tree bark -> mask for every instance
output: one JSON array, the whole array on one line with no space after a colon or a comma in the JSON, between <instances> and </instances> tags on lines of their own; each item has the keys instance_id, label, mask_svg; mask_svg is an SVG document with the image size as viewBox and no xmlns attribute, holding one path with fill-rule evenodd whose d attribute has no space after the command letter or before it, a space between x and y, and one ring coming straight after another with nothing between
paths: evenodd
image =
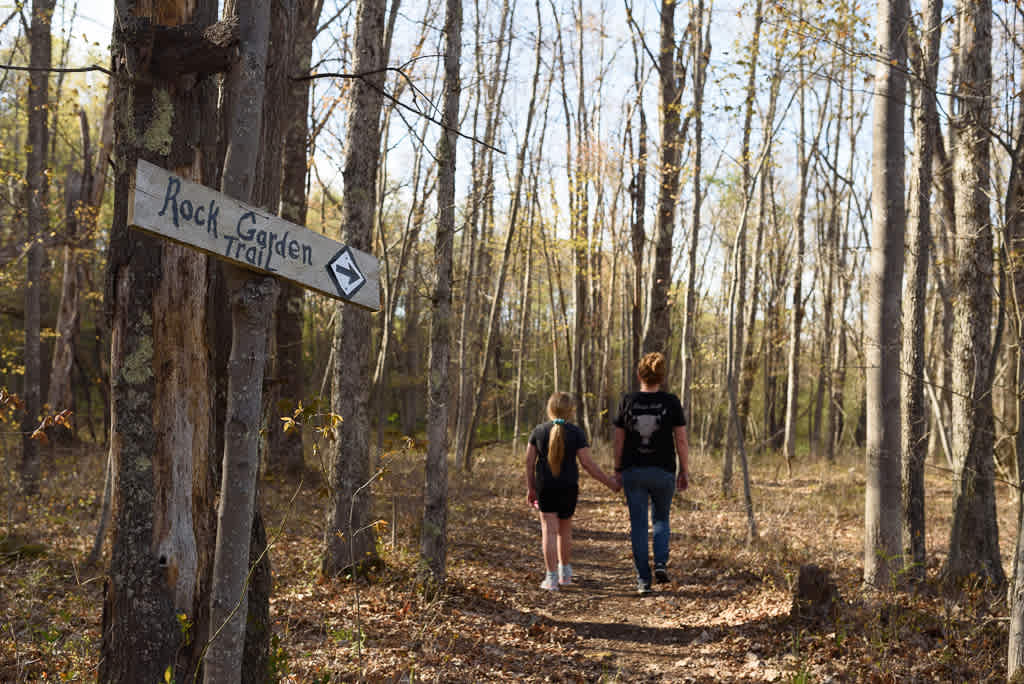
<instances>
[{"instance_id":1,"label":"tree bark","mask_svg":"<svg viewBox=\"0 0 1024 684\"><path fill-rule=\"evenodd\" d=\"M303 39L297 33L299 22L297 2L293 0L271 0L267 63L256 185L252 203L276 214L280 212L283 183L283 158L287 135L294 122L288 118L293 115L305 122L306 111L291 103L293 77L299 70L292 60L297 50L296 45ZM281 282L280 291L269 324L271 332L267 345L267 362L263 391L263 467L269 471L283 471L282 442L291 442L293 453L296 440L301 444L301 433L281 430L282 400L295 404L303 397L285 394L282 389L285 379L281 361L282 347L291 348L295 335L292 327L296 322L294 315L286 322L279 319L288 315L288 305L283 291L288 288L294 309L294 298L301 295L301 288L293 283ZM289 338L282 343L278 336L282 334ZM301 348L301 326L298 341ZM301 154L305 155L304 142Z\"/></svg>"},{"instance_id":2,"label":"tree bark","mask_svg":"<svg viewBox=\"0 0 1024 684\"><path fill-rule=\"evenodd\" d=\"M286 97L285 131L280 198L280 216L299 225L305 225L307 208L306 184L309 142L308 120L310 81L293 77L309 72L312 56L312 43L323 4L321 0L296 0L287 20L294 26L294 38L288 58L290 69ZM306 387L302 361L303 300L305 290L291 283L282 282L275 315L276 329L276 375L281 396L294 402L305 397ZM300 431L275 430L277 423L270 422L270 431L278 436L270 441L269 454L284 471L293 476L299 474L305 465Z\"/></svg>"},{"instance_id":3,"label":"tree bark","mask_svg":"<svg viewBox=\"0 0 1024 684\"><path fill-rule=\"evenodd\" d=\"M19 469L21 486L24 494L31 496L39 492L40 464L37 442L33 434L40 424L41 412L41 324L42 270L45 254L42 242L48 232L48 180L46 171L48 150L49 72L51 57L51 20L56 0L33 0L29 39L31 73L29 77L26 188L27 213L26 234L27 249L24 300L24 380L22 396L25 405L22 421L22 454Z\"/></svg>"},{"instance_id":4,"label":"tree bark","mask_svg":"<svg viewBox=\"0 0 1024 684\"><path fill-rule=\"evenodd\" d=\"M955 133L954 164L957 245L954 311L953 380L953 453L955 466L953 516L948 557L944 569L945 579L955 586L974 574L1001 588L1006 580L999 553L993 458L994 426L992 403L991 343L993 262L990 208L990 140L992 69L992 4L987 0L963 5L960 15L960 62L954 89L958 99L958 115L951 124Z\"/></svg>"},{"instance_id":5,"label":"tree bark","mask_svg":"<svg viewBox=\"0 0 1024 684\"><path fill-rule=\"evenodd\" d=\"M792 476L792 464L795 458L796 428L799 394L801 336L804 312L802 281L805 253L805 229L806 207L809 178L809 162L811 155L807 150L805 94L806 86L804 82L805 70L804 57L802 53L799 59L799 69L801 76L799 125L798 162L800 178L799 193L795 222L796 251L794 256L791 311L787 365L784 441L783 446L788 474ZM803 17L803 3L800 12Z\"/></svg>"},{"instance_id":6,"label":"tree bark","mask_svg":"<svg viewBox=\"0 0 1024 684\"><path fill-rule=\"evenodd\" d=\"M54 412L69 409L76 413L75 395L72 386L72 375L80 326L80 285L84 280L83 265L77 242L83 229L88 229L93 221L90 201L93 193L91 150L88 123L84 110L79 110L82 141L82 171L68 170L65 186L65 235L66 243L63 250L63 272L60 301L55 328L56 336L51 367L47 403ZM57 427L58 438L67 441L74 438L75 431ZM77 421L73 415L73 427L77 427Z\"/></svg>"},{"instance_id":7,"label":"tree bark","mask_svg":"<svg viewBox=\"0 0 1024 684\"><path fill-rule=\"evenodd\" d=\"M213 522L209 513L213 498L210 471L213 429L209 374L210 349L206 332L207 258L197 252L127 230L127 215L137 160L141 156L201 183L200 160L212 155L196 122L217 119L208 79L182 89L182 74L155 74L144 70L162 57L164 47L149 53L154 62L140 61L139 42L152 46L147 37L175 22L207 26L215 22L215 7L201 2L192 8L168 7L145 14L130 4L114 32L114 42L124 59L117 63L112 84L117 145L114 207L106 300L113 319L111 353L111 400L113 404L109 461L117 487L113 504L114 529L109 578L106 587L99 681L160 681L168 671L188 682L199 658L193 642L203 640L207 628L205 603ZM188 614L193 623L191 644L184 644L176 613Z\"/></svg>"},{"instance_id":8,"label":"tree bark","mask_svg":"<svg viewBox=\"0 0 1024 684\"><path fill-rule=\"evenodd\" d=\"M1024 108L1018 107L1014 150L1011 162L1005 206L1007 241L1017 309L1015 323L1018 345L1016 357L1017 369L1017 392L1016 411L1017 433L1015 441L1016 472L1017 478L1017 537L1013 565L1012 583L1010 595L1010 623L1007 673L1010 680L1024 667L1024 570L1024 524L1024 429L1024 395L1021 391L1021 386L1024 381L1024 350L1020 344L1024 336L1024 312L1020 309L1024 301L1024 269L1022 249L1024 240Z\"/></svg>"},{"instance_id":9,"label":"tree bark","mask_svg":"<svg viewBox=\"0 0 1024 684\"><path fill-rule=\"evenodd\" d=\"M370 487L364 486L371 480L368 414L371 352L370 333L372 326L369 311L339 303L334 338L335 363L332 376L332 411L344 418L329 449L331 499L328 514L322 570L325 575L337 575L348 569L356 570L377 557L374 530L367 528L373 513L373 499ZM362 75L351 90L352 110L346 142L346 159L343 173L345 189L342 205L341 237L343 242L355 249L371 252L376 203L376 179L379 160L381 108L385 66L388 58L384 46L385 0L360 0L357 12L355 72Z\"/></svg>"},{"instance_id":10,"label":"tree bark","mask_svg":"<svg viewBox=\"0 0 1024 684\"><path fill-rule=\"evenodd\" d=\"M254 275L238 267L231 266L224 268L231 309L232 340L227 369L227 399L224 434L224 454L210 605L212 643L204 658L204 681L209 684L241 681L246 628L262 628L251 621L247 581L256 508L263 379L265 375L268 325L279 289L274 278ZM228 136L221 190L239 201L251 202L257 187L260 131L262 127L270 19L270 0L260 0L248 4L224 7L226 16L237 16L239 24L240 52L225 81L226 120Z\"/></svg>"},{"instance_id":11,"label":"tree bark","mask_svg":"<svg viewBox=\"0 0 1024 684\"><path fill-rule=\"evenodd\" d=\"M903 304L904 326L903 366L906 378L901 401L902 427L902 491L904 552L908 578L918 582L925 578L925 500L924 467L928 449L927 410L924 387L925 361L925 327L928 268L930 257L931 232L932 142L938 134L936 87L942 0L929 0L925 9L920 45L914 51L914 71L919 77L912 86L912 109L914 113L914 161L910 178L909 236L907 250L907 270L910 276Z\"/></svg>"},{"instance_id":12,"label":"tree bark","mask_svg":"<svg viewBox=\"0 0 1024 684\"><path fill-rule=\"evenodd\" d=\"M661 116L662 139L659 160L660 179L653 272L650 285L649 310L642 345L642 352L665 351L671 333L669 289L671 285L672 246L679 181L679 163L683 141L680 134L681 127L680 104L683 90L678 72L681 67L676 61L675 22L676 1L662 0L660 16L660 49L658 66L660 90L659 108Z\"/></svg>"},{"instance_id":13,"label":"tree bark","mask_svg":"<svg viewBox=\"0 0 1024 684\"><path fill-rule=\"evenodd\" d=\"M896 579L902 567L900 467L900 351L901 347L900 308L902 289L904 240L906 228L904 176L904 130L907 56L906 33L909 23L909 8L905 0L883 0L878 9L877 42L879 53L885 57L877 65L873 131L871 268L866 342L867 370L867 419L864 583L883 589Z\"/></svg>"},{"instance_id":14,"label":"tree bark","mask_svg":"<svg viewBox=\"0 0 1024 684\"><path fill-rule=\"evenodd\" d=\"M433 292L429 367L428 446L425 475L424 508L421 542L421 553L435 585L444 581L446 574L448 487L448 410L450 399L449 363L452 321L452 259L455 225L455 182L457 139L456 134L459 116L462 9L461 0L447 0L444 30L444 98L441 135L438 145L438 217L435 244L435 259L437 274Z\"/></svg>"},{"instance_id":15,"label":"tree bark","mask_svg":"<svg viewBox=\"0 0 1024 684\"><path fill-rule=\"evenodd\" d=\"M702 182L703 164L703 104L706 73L711 51L709 19L707 33L702 36L700 31L703 21L699 22L695 43L693 108L694 114L694 152L693 205L691 219L691 227L687 252L687 275L682 320L681 387L682 403L685 414L691 422L693 414L692 397L692 387L694 376L695 323L697 300L697 252L700 241L700 230L703 196ZM760 19L760 2L758 2L755 24L755 35L759 35Z\"/></svg>"}]
</instances>

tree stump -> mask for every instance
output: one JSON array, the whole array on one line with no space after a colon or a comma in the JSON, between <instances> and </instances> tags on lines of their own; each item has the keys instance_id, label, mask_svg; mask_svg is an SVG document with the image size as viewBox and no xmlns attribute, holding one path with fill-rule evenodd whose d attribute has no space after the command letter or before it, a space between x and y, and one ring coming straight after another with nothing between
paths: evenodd
<instances>
[{"instance_id":1,"label":"tree stump","mask_svg":"<svg viewBox=\"0 0 1024 684\"><path fill-rule=\"evenodd\" d=\"M790 616L817 620L836 616L841 600L838 589L832 579L828 570L812 564L800 566L797 583L793 591L793 597Z\"/></svg>"}]
</instances>

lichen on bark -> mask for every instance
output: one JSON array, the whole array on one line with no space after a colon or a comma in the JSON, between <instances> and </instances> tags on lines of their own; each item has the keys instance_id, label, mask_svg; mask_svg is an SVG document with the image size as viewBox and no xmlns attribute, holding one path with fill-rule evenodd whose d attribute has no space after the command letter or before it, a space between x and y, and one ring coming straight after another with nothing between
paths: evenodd
<instances>
[{"instance_id":1,"label":"lichen on bark","mask_svg":"<svg viewBox=\"0 0 1024 684\"><path fill-rule=\"evenodd\" d=\"M122 376L126 382L132 385L140 384L147 381L152 377L153 341L151 337L147 336L139 339L139 346L124 358L122 370Z\"/></svg>"},{"instance_id":2,"label":"lichen on bark","mask_svg":"<svg viewBox=\"0 0 1024 684\"><path fill-rule=\"evenodd\" d=\"M142 140L143 148L165 157L170 154L173 140L172 129L174 106L169 92L163 88L156 88L153 92L153 104L152 117Z\"/></svg>"}]
</instances>

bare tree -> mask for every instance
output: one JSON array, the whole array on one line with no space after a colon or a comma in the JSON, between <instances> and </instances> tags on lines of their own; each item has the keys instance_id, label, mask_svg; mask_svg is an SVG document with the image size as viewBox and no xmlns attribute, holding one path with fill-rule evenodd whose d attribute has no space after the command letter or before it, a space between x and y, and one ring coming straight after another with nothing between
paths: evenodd
<instances>
[{"instance_id":1,"label":"bare tree","mask_svg":"<svg viewBox=\"0 0 1024 684\"><path fill-rule=\"evenodd\" d=\"M68 169L65 185L65 243L63 251L63 270L60 301L55 328L57 335L54 344L47 403L53 411L75 410L75 396L72 385L72 375L80 326L80 291L84 283L86 275L79 242L94 224L94 209L91 203L93 192L93 176L89 128L85 110L79 110L82 146L82 170ZM73 437L72 433L64 434L59 432L64 439Z\"/></svg>"},{"instance_id":2,"label":"bare tree","mask_svg":"<svg viewBox=\"0 0 1024 684\"><path fill-rule=\"evenodd\" d=\"M632 372L633 360L640 358L643 318L644 253L647 239L645 226L646 210L647 144L647 125L643 101L644 81L641 77L641 58L639 52L637 31L632 31L632 40L634 59L634 77L636 92L633 111L638 118L637 145L635 154L631 154L633 169L629 187L631 204L630 237L633 276L631 292L631 313L630 322L631 342L628 363L624 363L626 382L636 388L638 381ZM686 369L693 365L687 366L687 354L693 344L688 345L684 326L683 377L682 389L684 410L689 411L689 383L686 378ZM692 240L697 231L694 225L691 234L691 263L696 261L696 243ZM695 173L695 194L699 195L699 173ZM684 325L691 319L688 313L692 308L684 309ZM688 283L687 298L688 304L692 289ZM694 144L699 147L702 141L699 134ZM631 126L632 116L626 124Z\"/></svg>"},{"instance_id":3,"label":"bare tree","mask_svg":"<svg viewBox=\"0 0 1024 684\"><path fill-rule=\"evenodd\" d=\"M1021 263L1021 251L1024 238L1024 107L1018 107L1005 207L1007 244L1009 250L1016 311L1015 329L1017 334L1018 346L1015 361L1017 365L1017 397L1016 408L1018 429L1015 442L1018 486L1017 491L1017 536L1010 596L1010 618L1007 674L1011 682L1024 666L1024 570L1024 526L1021 522L1024 518L1024 432L1021 428L1024 423L1024 394L1019 390L1024 380L1024 349L1020 343L1024 338L1024 312L1021 307L1024 302L1024 270Z\"/></svg>"},{"instance_id":4,"label":"bare tree","mask_svg":"<svg viewBox=\"0 0 1024 684\"><path fill-rule=\"evenodd\" d=\"M792 464L795 457L796 427L799 393L801 337L804 313L803 282L802 283L806 247L805 228L807 197L809 186L809 168L814 149L808 150L806 123L806 93L807 89L805 55L802 49L798 55L799 69L799 139L798 144L799 194L794 225L796 245L792 268L792 291L787 372L785 414L784 450L788 473L792 475ZM799 16L803 17L805 4L801 2Z\"/></svg>"},{"instance_id":5,"label":"bare tree","mask_svg":"<svg viewBox=\"0 0 1024 684\"><path fill-rule=\"evenodd\" d=\"M455 185L457 129L459 114L462 11L461 0L447 0L444 33L445 77L441 135L438 144L438 216L435 246L435 265L437 273L432 304L428 417L428 448L425 477L424 512L421 541L421 553L435 582L442 582L446 575L448 470L447 465L448 446L449 366L452 320L452 292L453 248L455 224Z\"/></svg>"},{"instance_id":6,"label":"bare tree","mask_svg":"<svg viewBox=\"0 0 1024 684\"><path fill-rule=\"evenodd\" d=\"M956 201L956 255L953 362L953 425L952 446L955 469L953 514L948 557L943 571L948 582L955 585L975 574L1001 588L1006 579L999 552L993 459L994 427L991 392L994 362L992 357L993 247L990 207L990 138L992 71L992 8L989 0L981 0L961 7L958 38L960 62L954 85L958 110L951 124L955 135L954 170Z\"/></svg>"},{"instance_id":7,"label":"bare tree","mask_svg":"<svg viewBox=\"0 0 1024 684\"><path fill-rule=\"evenodd\" d=\"M262 416L262 389L265 370L268 325L277 300L278 288L275 278L252 275L239 267L229 266L224 269L230 294L232 342L227 370L228 380L224 438L224 454L211 594L211 644L204 658L204 681L209 684L241 680L244 646L249 610L247 585L253 527L257 509L256 490L259 467L259 433ZM228 137L221 188L224 193L243 202L251 201L256 188L260 136L262 128L271 0L258 0L251 3L225 6L225 16L238 16L240 52L225 82L226 120Z\"/></svg>"},{"instance_id":8,"label":"bare tree","mask_svg":"<svg viewBox=\"0 0 1024 684\"><path fill-rule=\"evenodd\" d=\"M500 261L484 338L484 350L479 371L475 380L475 393L468 424L469 435L474 433L482 400L489 359L498 334L497 327L498 313L502 307L504 287L514 238L518 222L526 167L527 152L529 148L531 128L535 114L537 94L542 62L540 32L538 28L536 59L531 94L523 136L517 157L515 178L513 182L513 191L506 237ZM466 464L470 463L467 457Z\"/></svg>"},{"instance_id":9,"label":"bare tree","mask_svg":"<svg viewBox=\"0 0 1024 684\"><path fill-rule=\"evenodd\" d=\"M323 4L322 0L273 0L271 10L272 16L261 149L258 204L300 226L306 223L306 189L308 146L308 117L310 80L298 77L309 73L314 35ZM304 464L301 431L280 429L281 405L297 403L304 398L305 388L302 360L302 320L304 291L301 286L282 280L274 314L264 395L266 434L265 467L294 475L302 471Z\"/></svg>"},{"instance_id":10,"label":"bare tree","mask_svg":"<svg viewBox=\"0 0 1024 684\"><path fill-rule=\"evenodd\" d=\"M744 310L747 300L746 290L747 268L747 225L753 192L751 149L752 122L756 97L756 77L759 60L760 37L763 20L761 0L756 1L753 32L747 56L747 80L745 94L740 160L742 180L741 190L743 206L734 244L731 296L739 305L730 309L730 331L729 356L726 361L730 398L738 394L737 385L741 382L745 344L745 329ZM745 413L739 413L741 408L738 404L735 408L739 431L728 431L722 466L722 490L727 493L731 488L733 465L733 450L742 439L746 421Z\"/></svg>"},{"instance_id":11,"label":"bare tree","mask_svg":"<svg viewBox=\"0 0 1024 684\"><path fill-rule=\"evenodd\" d=\"M331 496L324 541L325 550L321 569L325 575L336 575L355 565L360 566L376 558L374 531L368 527L372 513L372 493L366 485L370 479L369 421L368 416L371 353L369 312L339 302L333 345L335 357L332 378L332 411L344 418L329 449ZM376 200L376 181L379 159L380 121L386 58L384 41L386 10L386 0L360 0L357 12L355 73L360 76L350 91L353 106L347 133L341 232L342 241L355 249L371 252Z\"/></svg>"},{"instance_id":12,"label":"bare tree","mask_svg":"<svg viewBox=\"0 0 1024 684\"><path fill-rule=\"evenodd\" d=\"M681 152L684 137L680 105L686 74L677 53L683 54L683 45L676 42L675 29L675 13L677 3L673 0L662 0L660 15L660 49L658 57L658 70L660 90L659 110L661 117L661 145L659 159L659 171L660 177L654 258L648 312L642 346L642 352L663 351L670 337L670 310L669 289L671 284L672 244L675 221L675 209L678 193Z\"/></svg>"},{"instance_id":13,"label":"bare tree","mask_svg":"<svg viewBox=\"0 0 1024 684\"><path fill-rule=\"evenodd\" d=\"M466 229L467 237L463 239L463 280L475 286L463 289L459 331L457 402L455 420L455 451L456 467L463 471L470 468L473 435L469 426L473 411L475 370L481 362L482 342L483 298L480 293L488 290L479 286L482 278L486 280L492 274L490 251L486 248L493 234L494 171L494 145L499 127L512 43L510 36L514 6L507 0L501 0L497 36L492 39L494 46L492 67L488 72L482 19L488 15L476 2L475 51L477 78L486 85L476 99L473 116L473 130L476 135L481 106L484 119L482 139L473 139L471 173L472 179Z\"/></svg>"},{"instance_id":14,"label":"bare tree","mask_svg":"<svg viewBox=\"0 0 1024 684\"><path fill-rule=\"evenodd\" d=\"M874 107L872 181L872 240L869 309L866 333L867 377L867 423L864 582L875 587L886 588L902 567L900 483L900 309L902 290L904 238L906 222L904 199L904 130L907 56L906 35L909 22L909 9L905 0L885 0L878 5L877 46L881 58L877 63Z\"/></svg>"},{"instance_id":15,"label":"bare tree","mask_svg":"<svg viewBox=\"0 0 1024 684\"><path fill-rule=\"evenodd\" d=\"M35 431L40 422L41 404L41 348L40 343L41 321L42 270L45 255L42 241L48 232L48 179L46 171L49 133L47 127L51 49L51 20L56 0L33 0L31 24L29 29L30 67L28 109L26 212L27 250L24 301L24 326L25 334L23 390L24 410L22 422L22 457L19 469L22 489L25 494L33 495L38 492L40 464Z\"/></svg>"},{"instance_id":16,"label":"bare tree","mask_svg":"<svg viewBox=\"0 0 1024 684\"><path fill-rule=\"evenodd\" d=\"M697 26L694 45L695 53L693 76L694 146L693 173L693 203L687 253L687 278L683 309L681 346L681 396L684 410L691 421L693 413L692 398L692 386L694 375L695 322L697 301L697 252L700 241L700 232L704 191L702 187L703 161L703 131L704 115L703 106L707 69L711 53L710 30L710 19L704 36L699 32L703 22L702 17ZM759 35L761 17L759 1L755 22L755 36ZM756 55L756 47L751 52Z\"/></svg>"},{"instance_id":17,"label":"bare tree","mask_svg":"<svg viewBox=\"0 0 1024 684\"><path fill-rule=\"evenodd\" d=\"M942 0L927 0L919 40L912 42L914 71L919 77L912 81L912 110L914 114L914 163L910 175L909 216L910 227L907 251L907 269L910 275L904 300L903 364L906 377L901 403L902 425L902 479L903 541L909 578L919 581L925 576L925 550L924 465L927 455L927 413L924 390L926 293L931 239L931 204L933 141L938 135L936 88L940 39Z\"/></svg>"}]
</instances>

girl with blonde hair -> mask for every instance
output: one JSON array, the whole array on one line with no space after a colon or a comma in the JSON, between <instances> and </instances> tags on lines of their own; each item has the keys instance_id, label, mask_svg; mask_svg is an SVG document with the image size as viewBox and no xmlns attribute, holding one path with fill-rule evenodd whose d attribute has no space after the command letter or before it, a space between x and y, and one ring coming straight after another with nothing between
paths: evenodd
<instances>
[{"instance_id":1,"label":"girl with blonde hair","mask_svg":"<svg viewBox=\"0 0 1024 684\"><path fill-rule=\"evenodd\" d=\"M552 591L572 582L572 570L570 561L572 538L572 520L578 499L579 463L590 475L616 492L620 487L616 480L606 474L591 458L588 439L584 431L571 422L575 415L576 405L572 395L562 392L554 392L547 402L548 422L538 425L531 434L526 453L527 500L529 504L538 509L542 531L542 547L546 573L541 589Z\"/></svg>"}]
</instances>

